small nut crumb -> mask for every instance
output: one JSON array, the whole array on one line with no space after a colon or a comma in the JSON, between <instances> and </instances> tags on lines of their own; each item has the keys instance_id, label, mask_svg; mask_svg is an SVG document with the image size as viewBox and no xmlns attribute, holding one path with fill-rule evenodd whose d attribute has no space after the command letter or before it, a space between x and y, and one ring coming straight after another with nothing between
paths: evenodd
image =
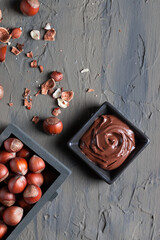
<instances>
[{"instance_id":1,"label":"small nut crumb","mask_svg":"<svg viewBox=\"0 0 160 240\"><path fill-rule=\"evenodd\" d=\"M58 108L54 108L52 112L52 115L57 116L62 113L61 112L61 111L59 107Z\"/></svg>"},{"instance_id":2,"label":"small nut crumb","mask_svg":"<svg viewBox=\"0 0 160 240\"><path fill-rule=\"evenodd\" d=\"M56 32L54 28L53 28L49 30L48 29L44 36L44 40L49 41L55 41L55 38Z\"/></svg>"},{"instance_id":3,"label":"small nut crumb","mask_svg":"<svg viewBox=\"0 0 160 240\"><path fill-rule=\"evenodd\" d=\"M89 88L88 88L86 92L94 92L96 90Z\"/></svg>"},{"instance_id":4,"label":"small nut crumb","mask_svg":"<svg viewBox=\"0 0 160 240\"><path fill-rule=\"evenodd\" d=\"M66 101L60 98L57 99L58 103L58 106L62 108L67 108L69 106L69 102Z\"/></svg>"},{"instance_id":5,"label":"small nut crumb","mask_svg":"<svg viewBox=\"0 0 160 240\"><path fill-rule=\"evenodd\" d=\"M34 116L32 119L32 123L33 121L36 125L40 120L38 116Z\"/></svg>"},{"instance_id":6,"label":"small nut crumb","mask_svg":"<svg viewBox=\"0 0 160 240\"><path fill-rule=\"evenodd\" d=\"M31 68L37 68L38 67L37 60L33 60L30 64Z\"/></svg>"},{"instance_id":7,"label":"small nut crumb","mask_svg":"<svg viewBox=\"0 0 160 240\"><path fill-rule=\"evenodd\" d=\"M9 102L8 104L11 108L13 106L13 102Z\"/></svg>"},{"instance_id":8,"label":"small nut crumb","mask_svg":"<svg viewBox=\"0 0 160 240\"><path fill-rule=\"evenodd\" d=\"M32 30L30 33L30 34L32 38L32 39L36 40L40 40L40 31L38 30Z\"/></svg>"},{"instance_id":9,"label":"small nut crumb","mask_svg":"<svg viewBox=\"0 0 160 240\"><path fill-rule=\"evenodd\" d=\"M33 96L37 97L40 93L42 91L38 90L36 94Z\"/></svg>"},{"instance_id":10,"label":"small nut crumb","mask_svg":"<svg viewBox=\"0 0 160 240\"><path fill-rule=\"evenodd\" d=\"M51 30L51 26L50 23L47 23L44 28L46 30Z\"/></svg>"},{"instance_id":11,"label":"small nut crumb","mask_svg":"<svg viewBox=\"0 0 160 240\"><path fill-rule=\"evenodd\" d=\"M39 65L39 69L42 74L44 68L43 67L42 65Z\"/></svg>"},{"instance_id":12,"label":"small nut crumb","mask_svg":"<svg viewBox=\"0 0 160 240\"><path fill-rule=\"evenodd\" d=\"M79 72L83 73L85 73L89 72L89 70L87 67L86 69L83 69Z\"/></svg>"},{"instance_id":13,"label":"small nut crumb","mask_svg":"<svg viewBox=\"0 0 160 240\"><path fill-rule=\"evenodd\" d=\"M29 58L33 58L33 52L31 51L29 52L25 55Z\"/></svg>"}]
</instances>

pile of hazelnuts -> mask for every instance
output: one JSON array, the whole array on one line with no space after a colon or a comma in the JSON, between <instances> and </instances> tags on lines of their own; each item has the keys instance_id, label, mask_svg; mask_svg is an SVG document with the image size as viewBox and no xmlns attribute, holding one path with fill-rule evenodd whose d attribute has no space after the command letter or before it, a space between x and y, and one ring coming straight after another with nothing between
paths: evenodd
<instances>
[{"instance_id":1,"label":"pile of hazelnuts","mask_svg":"<svg viewBox=\"0 0 160 240\"><path fill-rule=\"evenodd\" d=\"M23 216L24 212L29 211L34 203L36 203L41 198L42 194L41 187L44 182L44 177L42 172L45 168L45 163L43 159L36 155L31 155L31 151L17 138L11 137L4 141L4 149L0 151L0 204L0 240L6 234L9 226L16 226L21 220Z\"/></svg>"}]
</instances>

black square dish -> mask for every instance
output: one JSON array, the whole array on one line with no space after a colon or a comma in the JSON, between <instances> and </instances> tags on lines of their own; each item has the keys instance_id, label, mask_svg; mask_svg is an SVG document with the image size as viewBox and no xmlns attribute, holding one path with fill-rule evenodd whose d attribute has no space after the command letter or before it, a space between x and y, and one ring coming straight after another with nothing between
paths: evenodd
<instances>
[{"instance_id":1,"label":"black square dish","mask_svg":"<svg viewBox=\"0 0 160 240\"><path fill-rule=\"evenodd\" d=\"M0 136L0 146L3 146L3 142L8 138L11 137L15 137L22 141L24 144L26 146L33 152L44 160L47 168L50 173L54 172L53 173L54 177L49 185L45 185L42 189L42 196L40 200L35 204L33 206L29 211L25 213L21 221L17 226L13 227L9 227L7 234L3 239L10 240L16 239L17 237L20 233L34 217L47 201L52 201L58 194L58 190L67 177L71 174L71 171L56 159L48 152L38 144L29 136L25 133L19 128L13 124L10 124L2 133Z\"/></svg>"},{"instance_id":2,"label":"black square dish","mask_svg":"<svg viewBox=\"0 0 160 240\"><path fill-rule=\"evenodd\" d=\"M136 127L129 121L116 109L110 104L110 103L106 102L101 105L101 106L94 114L83 126L74 136L68 143L69 148L71 148L73 152L79 156L81 160L83 160L90 167L104 180L109 184L112 184L117 178L129 165L144 149L149 143L149 138ZM81 138L85 133L91 126L98 117L102 115L107 115L105 114L113 115L128 125L134 133L135 135L135 143L136 147L135 148L130 154L127 158L122 164L121 166L113 170L105 170L97 165L93 162L84 154L82 152L79 146L80 140Z\"/></svg>"}]
</instances>

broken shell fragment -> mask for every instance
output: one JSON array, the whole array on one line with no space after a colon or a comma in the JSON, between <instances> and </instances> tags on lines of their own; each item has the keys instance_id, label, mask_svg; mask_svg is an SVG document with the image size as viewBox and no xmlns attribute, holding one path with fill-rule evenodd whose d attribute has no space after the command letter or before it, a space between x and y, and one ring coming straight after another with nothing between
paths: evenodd
<instances>
[{"instance_id":1,"label":"broken shell fragment","mask_svg":"<svg viewBox=\"0 0 160 240\"><path fill-rule=\"evenodd\" d=\"M37 93L34 94L35 97L37 97L40 93L42 91L38 90Z\"/></svg>"},{"instance_id":2,"label":"broken shell fragment","mask_svg":"<svg viewBox=\"0 0 160 240\"><path fill-rule=\"evenodd\" d=\"M9 102L8 105L11 107L14 105L13 102Z\"/></svg>"},{"instance_id":3,"label":"broken shell fragment","mask_svg":"<svg viewBox=\"0 0 160 240\"><path fill-rule=\"evenodd\" d=\"M50 78L52 79L47 80L46 82L41 85L41 94L46 95L47 95L48 91L54 88L56 84L55 83L54 79Z\"/></svg>"},{"instance_id":4,"label":"broken shell fragment","mask_svg":"<svg viewBox=\"0 0 160 240\"><path fill-rule=\"evenodd\" d=\"M32 38L32 39L36 40L40 40L40 31L38 30L32 30L30 33L30 34Z\"/></svg>"},{"instance_id":5,"label":"broken shell fragment","mask_svg":"<svg viewBox=\"0 0 160 240\"><path fill-rule=\"evenodd\" d=\"M32 123L33 121L36 125L40 120L38 116L34 116L32 119Z\"/></svg>"},{"instance_id":6,"label":"broken shell fragment","mask_svg":"<svg viewBox=\"0 0 160 240\"><path fill-rule=\"evenodd\" d=\"M52 96L54 99L60 98L62 93L62 90L63 89L59 88L56 90L55 91Z\"/></svg>"},{"instance_id":7,"label":"broken shell fragment","mask_svg":"<svg viewBox=\"0 0 160 240\"><path fill-rule=\"evenodd\" d=\"M94 92L96 90L89 88L88 87L87 92Z\"/></svg>"},{"instance_id":8,"label":"broken shell fragment","mask_svg":"<svg viewBox=\"0 0 160 240\"><path fill-rule=\"evenodd\" d=\"M62 113L61 112L61 111L59 107L54 109L53 108L52 115L57 116Z\"/></svg>"},{"instance_id":9,"label":"broken shell fragment","mask_svg":"<svg viewBox=\"0 0 160 240\"><path fill-rule=\"evenodd\" d=\"M7 49L7 45L0 45L0 62L5 62L6 54Z\"/></svg>"},{"instance_id":10,"label":"broken shell fragment","mask_svg":"<svg viewBox=\"0 0 160 240\"><path fill-rule=\"evenodd\" d=\"M51 26L50 23L47 23L44 28L46 30L51 30Z\"/></svg>"},{"instance_id":11,"label":"broken shell fragment","mask_svg":"<svg viewBox=\"0 0 160 240\"><path fill-rule=\"evenodd\" d=\"M0 21L1 23L3 19L2 16L2 12L0 8Z\"/></svg>"},{"instance_id":12,"label":"broken shell fragment","mask_svg":"<svg viewBox=\"0 0 160 240\"><path fill-rule=\"evenodd\" d=\"M69 102L66 101L60 98L57 99L58 103L58 106L62 108L67 108L69 106Z\"/></svg>"},{"instance_id":13,"label":"broken shell fragment","mask_svg":"<svg viewBox=\"0 0 160 240\"><path fill-rule=\"evenodd\" d=\"M55 38L56 32L54 28L51 28L49 31L48 29L44 36L44 40L49 41L55 41Z\"/></svg>"},{"instance_id":14,"label":"broken shell fragment","mask_svg":"<svg viewBox=\"0 0 160 240\"><path fill-rule=\"evenodd\" d=\"M4 43L8 43L11 37L11 36L6 28L0 27L0 42Z\"/></svg>"},{"instance_id":15,"label":"broken shell fragment","mask_svg":"<svg viewBox=\"0 0 160 240\"><path fill-rule=\"evenodd\" d=\"M11 52L15 55L17 56L22 52L20 51L15 47L12 47Z\"/></svg>"},{"instance_id":16,"label":"broken shell fragment","mask_svg":"<svg viewBox=\"0 0 160 240\"><path fill-rule=\"evenodd\" d=\"M22 52L24 47L24 44L17 43L17 46L16 46L19 51Z\"/></svg>"},{"instance_id":17,"label":"broken shell fragment","mask_svg":"<svg viewBox=\"0 0 160 240\"><path fill-rule=\"evenodd\" d=\"M27 98L31 91L30 89L26 88L25 89L23 96L25 98Z\"/></svg>"},{"instance_id":18,"label":"broken shell fragment","mask_svg":"<svg viewBox=\"0 0 160 240\"><path fill-rule=\"evenodd\" d=\"M0 100L3 98L4 94L4 90L2 85L0 85Z\"/></svg>"},{"instance_id":19,"label":"broken shell fragment","mask_svg":"<svg viewBox=\"0 0 160 240\"><path fill-rule=\"evenodd\" d=\"M74 96L74 92L72 91L64 91L63 93L62 91L61 97L62 99L68 102L72 100Z\"/></svg>"},{"instance_id":20,"label":"broken shell fragment","mask_svg":"<svg viewBox=\"0 0 160 240\"><path fill-rule=\"evenodd\" d=\"M34 60L30 63L31 68L37 68L38 66L37 62L38 61Z\"/></svg>"},{"instance_id":21,"label":"broken shell fragment","mask_svg":"<svg viewBox=\"0 0 160 240\"><path fill-rule=\"evenodd\" d=\"M43 66L41 65L39 65L39 69L42 74L43 71Z\"/></svg>"},{"instance_id":22,"label":"broken shell fragment","mask_svg":"<svg viewBox=\"0 0 160 240\"><path fill-rule=\"evenodd\" d=\"M29 58L33 58L33 52L31 51L29 52L25 55Z\"/></svg>"}]
</instances>

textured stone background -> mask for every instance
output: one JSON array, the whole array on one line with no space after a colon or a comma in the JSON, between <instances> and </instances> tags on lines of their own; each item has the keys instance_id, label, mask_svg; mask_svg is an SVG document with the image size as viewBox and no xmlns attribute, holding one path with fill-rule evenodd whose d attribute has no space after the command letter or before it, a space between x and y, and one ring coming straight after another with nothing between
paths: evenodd
<instances>
[{"instance_id":1,"label":"textured stone background","mask_svg":"<svg viewBox=\"0 0 160 240\"><path fill-rule=\"evenodd\" d=\"M0 83L4 86L5 96L0 105L0 114L1 130L13 121L56 157L73 171L72 176L62 186L60 195L51 203L46 204L31 223L29 224L18 238L18 240L118 240L160 240L160 210L159 206L160 188L160 164L159 151L160 136L159 132L160 120L160 77L159 73L160 59L160 43L159 39L160 29L160 0L41 0L41 11L33 18L24 17L18 10L19 1L13 0L0 0L0 7L3 11L4 20L0 25L12 28L21 26L24 34L18 42L25 44L25 53L32 50L39 64L44 65L45 72L40 74L38 69L30 69L29 64L30 60L26 58L24 53L16 57L8 51L6 62L0 65ZM81 164L78 158L67 149L66 143L89 117L94 110L106 100L112 103L130 120L150 137L151 143L147 148L127 169L114 184L110 186L93 174L87 166ZM22 94L25 87L31 88L33 95L36 91L38 85L48 79L48 73L56 69L62 71L64 75L64 81L59 84L65 88L75 90L75 97L69 108L64 110L60 116L64 123L64 131L60 136L49 137L35 127L30 120L36 114L43 118L51 115L51 109L56 106L54 100L45 96L39 96L33 99L33 110L27 111L22 105ZM29 35L29 31L33 29L41 29L47 22L51 22L57 31L56 42L33 41ZM95 93L85 93L88 87L95 89ZM84 68L90 68L90 73L79 73ZM11 109L6 104L12 100L14 105ZM14 46L17 41L12 41Z\"/></svg>"}]
</instances>

